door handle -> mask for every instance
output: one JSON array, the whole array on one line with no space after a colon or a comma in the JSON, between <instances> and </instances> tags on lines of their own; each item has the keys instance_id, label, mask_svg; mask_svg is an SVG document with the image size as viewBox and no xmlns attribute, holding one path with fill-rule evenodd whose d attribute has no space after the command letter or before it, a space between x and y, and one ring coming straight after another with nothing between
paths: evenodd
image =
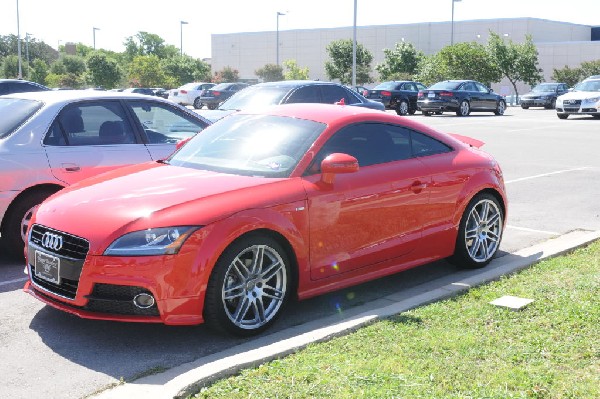
<instances>
[{"instance_id":1,"label":"door handle","mask_svg":"<svg viewBox=\"0 0 600 399\"><path fill-rule=\"evenodd\" d=\"M411 188L412 191L417 194L427 187L427 184L419 181L416 181L412 183Z\"/></svg>"},{"instance_id":2,"label":"door handle","mask_svg":"<svg viewBox=\"0 0 600 399\"><path fill-rule=\"evenodd\" d=\"M77 172L81 170L80 166L76 164L72 163L64 163L61 165L63 170L66 172Z\"/></svg>"}]
</instances>

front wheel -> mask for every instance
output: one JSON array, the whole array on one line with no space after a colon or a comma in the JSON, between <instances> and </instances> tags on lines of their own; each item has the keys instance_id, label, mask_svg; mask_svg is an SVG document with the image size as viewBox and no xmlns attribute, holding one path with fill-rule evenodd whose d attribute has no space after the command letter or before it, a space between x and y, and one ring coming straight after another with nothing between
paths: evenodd
<instances>
[{"instance_id":1,"label":"front wheel","mask_svg":"<svg viewBox=\"0 0 600 399\"><path fill-rule=\"evenodd\" d=\"M551 104L546 105L545 108L548 109L555 109L556 105L556 99L552 99L550 103Z\"/></svg>"},{"instance_id":2,"label":"front wheel","mask_svg":"<svg viewBox=\"0 0 600 399\"><path fill-rule=\"evenodd\" d=\"M405 100L401 100L396 107L396 113L399 115L406 116L409 112L409 105L407 101Z\"/></svg>"},{"instance_id":3,"label":"front wheel","mask_svg":"<svg viewBox=\"0 0 600 399\"><path fill-rule=\"evenodd\" d=\"M497 105L496 109L494 112L495 115L503 115L505 111L506 107L506 105L504 101L502 100L500 100Z\"/></svg>"},{"instance_id":4,"label":"front wheel","mask_svg":"<svg viewBox=\"0 0 600 399\"><path fill-rule=\"evenodd\" d=\"M463 100L460 104L459 108L456 112L456 115L464 117L469 115L470 113L470 105L468 101L467 100Z\"/></svg>"},{"instance_id":5,"label":"front wheel","mask_svg":"<svg viewBox=\"0 0 600 399\"><path fill-rule=\"evenodd\" d=\"M201 109L203 104L201 102L199 97L195 99L193 103L193 107L196 109Z\"/></svg>"},{"instance_id":6,"label":"front wheel","mask_svg":"<svg viewBox=\"0 0 600 399\"><path fill-rule=\"evenodd\" d=\"M455 250L452 259L458 266L465 268L478 268L486 266L492 259L496 253L500 244L504 222L504 216L502 208L498 200L490 194L482 193L474 197L468 205L461 219Z\"/></svg>"},{"instance_id":7,"label":"front wheel","mask_svg":"<svg viewBox=\"0 0 600 399\"><path fill-rule=\"evenodd\" d=\"M227 248L219 259L210 277L207 287L204 314L206 322L213 327L240 336L249 336L258 334L270 326L280 314L290 295L291 279L290 264L286 252L275 240L263 235L251 234L236 241Z\"/></svg>"},{"instance_id":8,"label":"front wheel","mask_svg":"<svg viewBox=\"0 0 600 399\"><path fill-rule=\"evenodd\" d=\"M568 114L557 114L557 117L560 119L566 119L568 118Z\"/></svg>"}]
</instances>

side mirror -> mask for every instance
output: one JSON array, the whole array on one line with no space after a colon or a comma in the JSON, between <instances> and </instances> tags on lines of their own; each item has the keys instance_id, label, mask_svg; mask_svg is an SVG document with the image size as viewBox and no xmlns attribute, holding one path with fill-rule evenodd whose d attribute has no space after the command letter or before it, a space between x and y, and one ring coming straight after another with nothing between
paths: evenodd
<instances>
[{"instance_id":1,"label":"side mirror","mask_svg":"<svg viewBox=\"0 0 600 399\"><path fill-rule=\"evenodd\" d=\"M336 174L356 173L359 169L358 159L348 154L340 153L333 153L326 157L321 163L322 182L329 184L332 184Z\"/></svg>"}]
</instances>

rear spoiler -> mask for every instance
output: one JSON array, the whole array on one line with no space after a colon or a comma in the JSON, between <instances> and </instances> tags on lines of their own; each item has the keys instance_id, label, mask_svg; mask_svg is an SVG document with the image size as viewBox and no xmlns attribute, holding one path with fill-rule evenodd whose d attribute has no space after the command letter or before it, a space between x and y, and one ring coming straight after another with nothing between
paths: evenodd
<instances>
[{"instance_id":1,"label":"rear spoiler","mask_svg":"<svg viewBox=\"0 0 600 399\"><path fill-rule=\"evenodd\" d=\"M451 136L460 141L472 147L478 148L482 147L485 143L484 142L467 136L462 136L464 135L450 133Z\"/></svg>"}]
</instances>

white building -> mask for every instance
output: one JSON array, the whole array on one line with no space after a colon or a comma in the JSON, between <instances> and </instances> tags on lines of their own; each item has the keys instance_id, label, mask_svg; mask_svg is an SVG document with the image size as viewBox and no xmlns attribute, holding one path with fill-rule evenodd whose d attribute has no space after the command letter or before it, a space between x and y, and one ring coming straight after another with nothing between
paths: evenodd
<instances>
[{"instance_id":1,"label":"white building","mask_svg":"<svg viewBox=\"0 0 600 399\"><path fill-rule=\"evenodd\" d=\"M514 18L508 19L454 21L454 42L477 42L486 45L490 31L518 42L523 42L527 34L531 35L539 53L539 65L543 70L544 80L549 81L554 69L579 66L582 61L600 60L600 27L596 27L534 18ZM254 71L270 63L276 63L276 31L222 34L213 34L211 38L212 46L212 68L214 72L228 66L239 70L241 79L250 80L257 79ZM452 26L451 22L435 22L398 25L364 26L357 27L357 41L371 51L374 57L373 68L384 60L383 49L393 49L396 43L404 41L411 43L419 50L427 55L435 53L445 46L450 45ZM308 67L311 79L327 80L324 64L328 59L326 48L329 43L335 40L352 38L353 28L351 27L279 31L279 61L295 59L300 67ZM512 94L513 88L506 80L493 85L494 90L505 95ZM529 86L521 83L518 87L520 94L528 90ZM377 77L375 70L373 75Z\"/></svg>"}]
</instances>

